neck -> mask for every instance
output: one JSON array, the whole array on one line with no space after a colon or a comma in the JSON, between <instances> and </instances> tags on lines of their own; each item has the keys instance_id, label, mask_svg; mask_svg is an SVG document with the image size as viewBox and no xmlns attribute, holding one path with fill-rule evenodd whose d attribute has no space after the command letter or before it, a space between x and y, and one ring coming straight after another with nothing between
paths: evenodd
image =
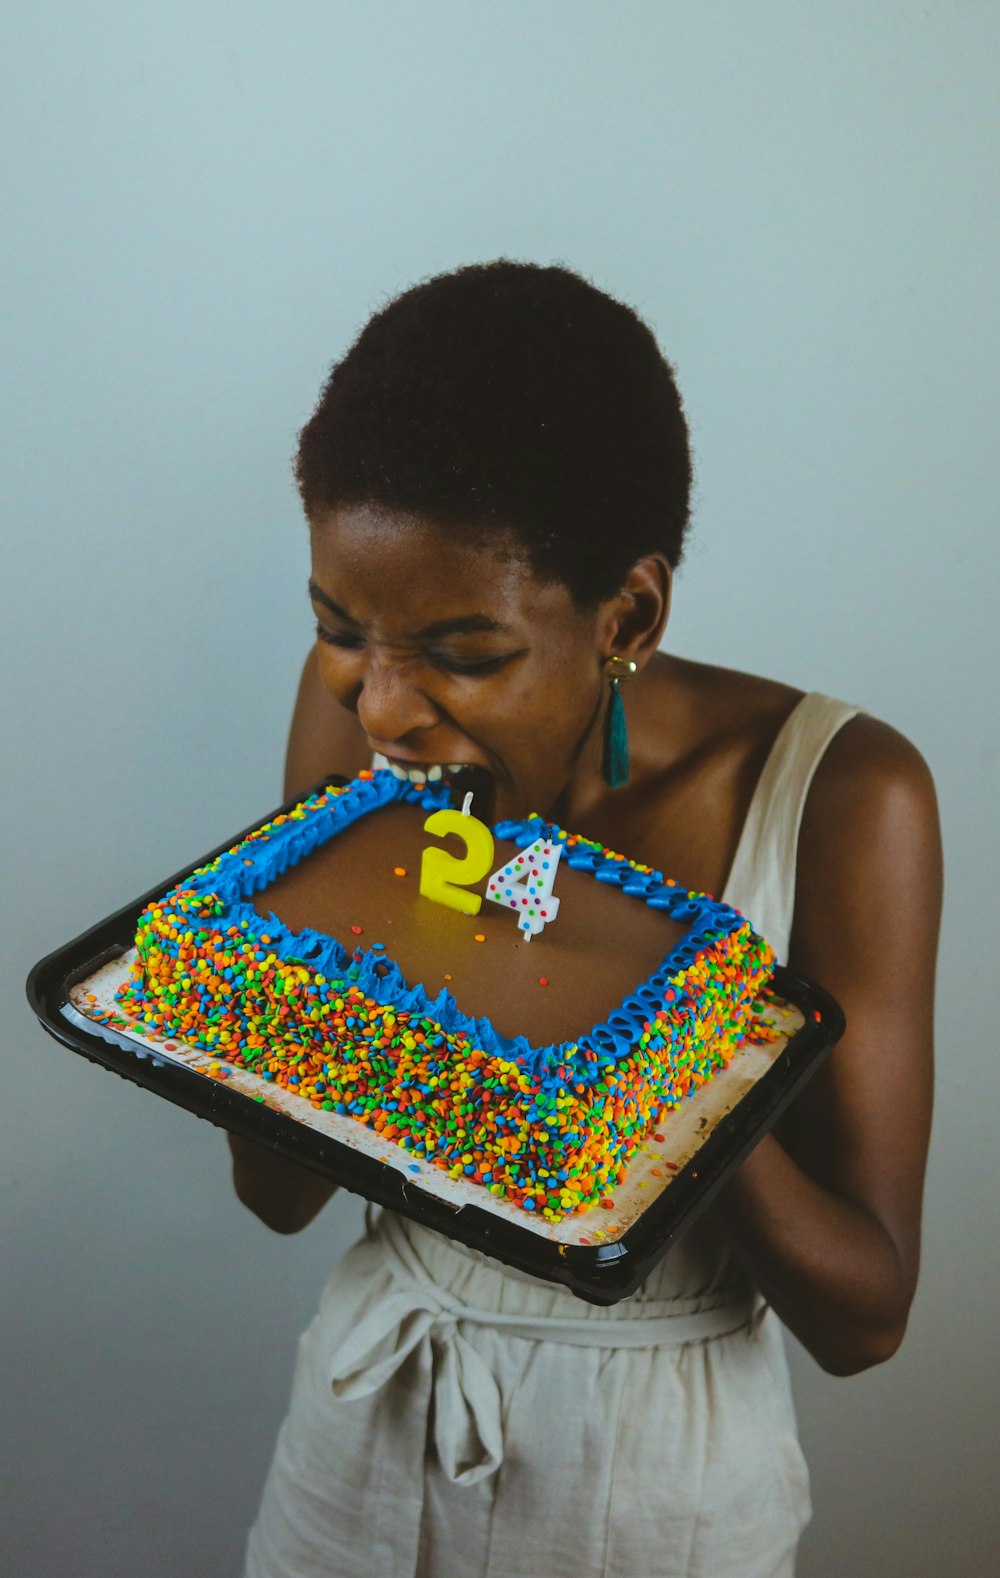
<instances>
[{"instance_id":1,"label":"neck","mask_svg":"<svg viewBox=\"0 0 1000 1578\"><path fill-rule=\"evenodd\" d=\"M612 792L604 781L602 771L604 723L609 700L609 685L603 682L590 721L577 745L568 780L551 805L542 815L569 831L578 828L581 821L599 815Z\"/></svg>"}]
</instances>

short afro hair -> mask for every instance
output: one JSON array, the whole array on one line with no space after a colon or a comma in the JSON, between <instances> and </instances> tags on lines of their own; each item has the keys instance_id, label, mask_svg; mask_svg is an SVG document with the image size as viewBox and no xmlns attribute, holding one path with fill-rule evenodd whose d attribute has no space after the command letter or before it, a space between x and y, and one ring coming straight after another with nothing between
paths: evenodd
<instances>
[{"instance_id":1,"label":"short afro hair","mask_svg":"<svg viewBox=\"0 0 1000 1578\"><path fill-rule=\"evenodd\" d=\"M565 583L578 606L592 606L619 590L631 566L645 554L660 551L674 567L680 560L690 507L691 463L685 416L672 371L650 330L634 311L571 270L499 258L434 276L405 291L374 314L343 359L332 368L314 413L301 432L293 469L305 511L311 522L342 505L369 502L422 515L477 540L497 531L512 537L540 578Z\"/></svg>"}]
</instances>

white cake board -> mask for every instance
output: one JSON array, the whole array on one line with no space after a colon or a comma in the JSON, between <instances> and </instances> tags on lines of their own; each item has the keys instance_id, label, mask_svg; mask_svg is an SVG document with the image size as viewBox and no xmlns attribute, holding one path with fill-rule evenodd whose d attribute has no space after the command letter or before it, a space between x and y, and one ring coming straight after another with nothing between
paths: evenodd
<instances>
[{"instance_id":1,"label":"white cake board","mask_svg":"<svg viewBox=\"0 0 1000 1578\"><path fill-rule=\"evenodd\" d=\"M718 1124L768 1071L803 1022L802 1012L788 1004L768 1005L764 1016L781 1034L768 1044L743 1043L724 1070L665 1115L634 1153L624 1182L606 1191L611 1207L598 1205L553 1224L491 1194L488 1189L465 1178L452 1179L444 1170L416 1156L351 1117L314 1108L310 1102L252 1072L172 1038L156 1038L121 1011L114 994L123 983L136 956L134 948L70 989L71 1002L61 1010L68 1021L138 1054L181 1065L212 1080L211 1069L225 1073L225 1086L287 1115L311 1129L393 1168L409 1183L453 1207L473 1205L550 1240L567 1245L592 1245L617 1240L696 1154ZM114 1014L127 1028L120 1030L92 1018L95 1009Z\"/></svg>"}]
</instances>

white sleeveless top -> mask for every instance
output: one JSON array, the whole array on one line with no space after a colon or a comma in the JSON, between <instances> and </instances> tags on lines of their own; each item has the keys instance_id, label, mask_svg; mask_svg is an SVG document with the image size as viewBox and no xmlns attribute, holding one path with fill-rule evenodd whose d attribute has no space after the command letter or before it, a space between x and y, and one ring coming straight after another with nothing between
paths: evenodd
<instances>
[{"instance_id":1,"label":"white sleeveless top","mask_svg":"<svg viewBox=\"0 0 1000 1578\"><path fill-rule=\"evenodd\" d=\"M326 1284L319 1312L301 1340L292 1397L249 1546L247 1578L378 1578L518 1578L528 1573L582 1572L612 1578L791 1578L798 1535L810 1515L808 1475L798 1442L780 1325L748 1281L710 1220L702 1218L662 1260L635 1295L610 1308L588 1305L563 1288L530 1276L400 1217L368 1207L366 1236L349 1251ZM786 963L793 915L798 831L809 784L831 738L859 709L815 693L804 696L779 732L755 791L722 898L746 914Z\"/></svg>"},{"instance_id":2,"label":"white sleeveless top","mask_svg":"<svg viewBox=\"0 0 1000 1578\"><path fill-rule=\"evenodd\" d=\"M798 837L806 798L818 765L836 732L863 709L816 693L807 693L793 710L775 740L755 790L724 891L720 897L750 919L755 929L771 943L779 964L787 964L794 906Z\"/></svg>"}]
</instances>

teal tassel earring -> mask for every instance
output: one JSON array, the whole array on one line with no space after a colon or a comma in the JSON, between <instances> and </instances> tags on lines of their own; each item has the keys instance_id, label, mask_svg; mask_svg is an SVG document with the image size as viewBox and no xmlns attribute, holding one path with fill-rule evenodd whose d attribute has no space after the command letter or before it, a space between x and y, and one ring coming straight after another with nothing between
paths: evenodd
<instances>
[{"instance_id":1,"label":"teal tassel earring","mask_svg":"<svg viewBox=\"0 0 1000 1578\"><path fill-rule=\"evenodd\" d=\"M604 665L604 673L610 678L610 695L605 717L602 768L602 775L605 782L610 788L617 788L627 783L629 778L629 752L625 712L619 689L620 678L636 673L637 666L635 662L614 656L607 659Z\"/></svg>"}]
</instances>

